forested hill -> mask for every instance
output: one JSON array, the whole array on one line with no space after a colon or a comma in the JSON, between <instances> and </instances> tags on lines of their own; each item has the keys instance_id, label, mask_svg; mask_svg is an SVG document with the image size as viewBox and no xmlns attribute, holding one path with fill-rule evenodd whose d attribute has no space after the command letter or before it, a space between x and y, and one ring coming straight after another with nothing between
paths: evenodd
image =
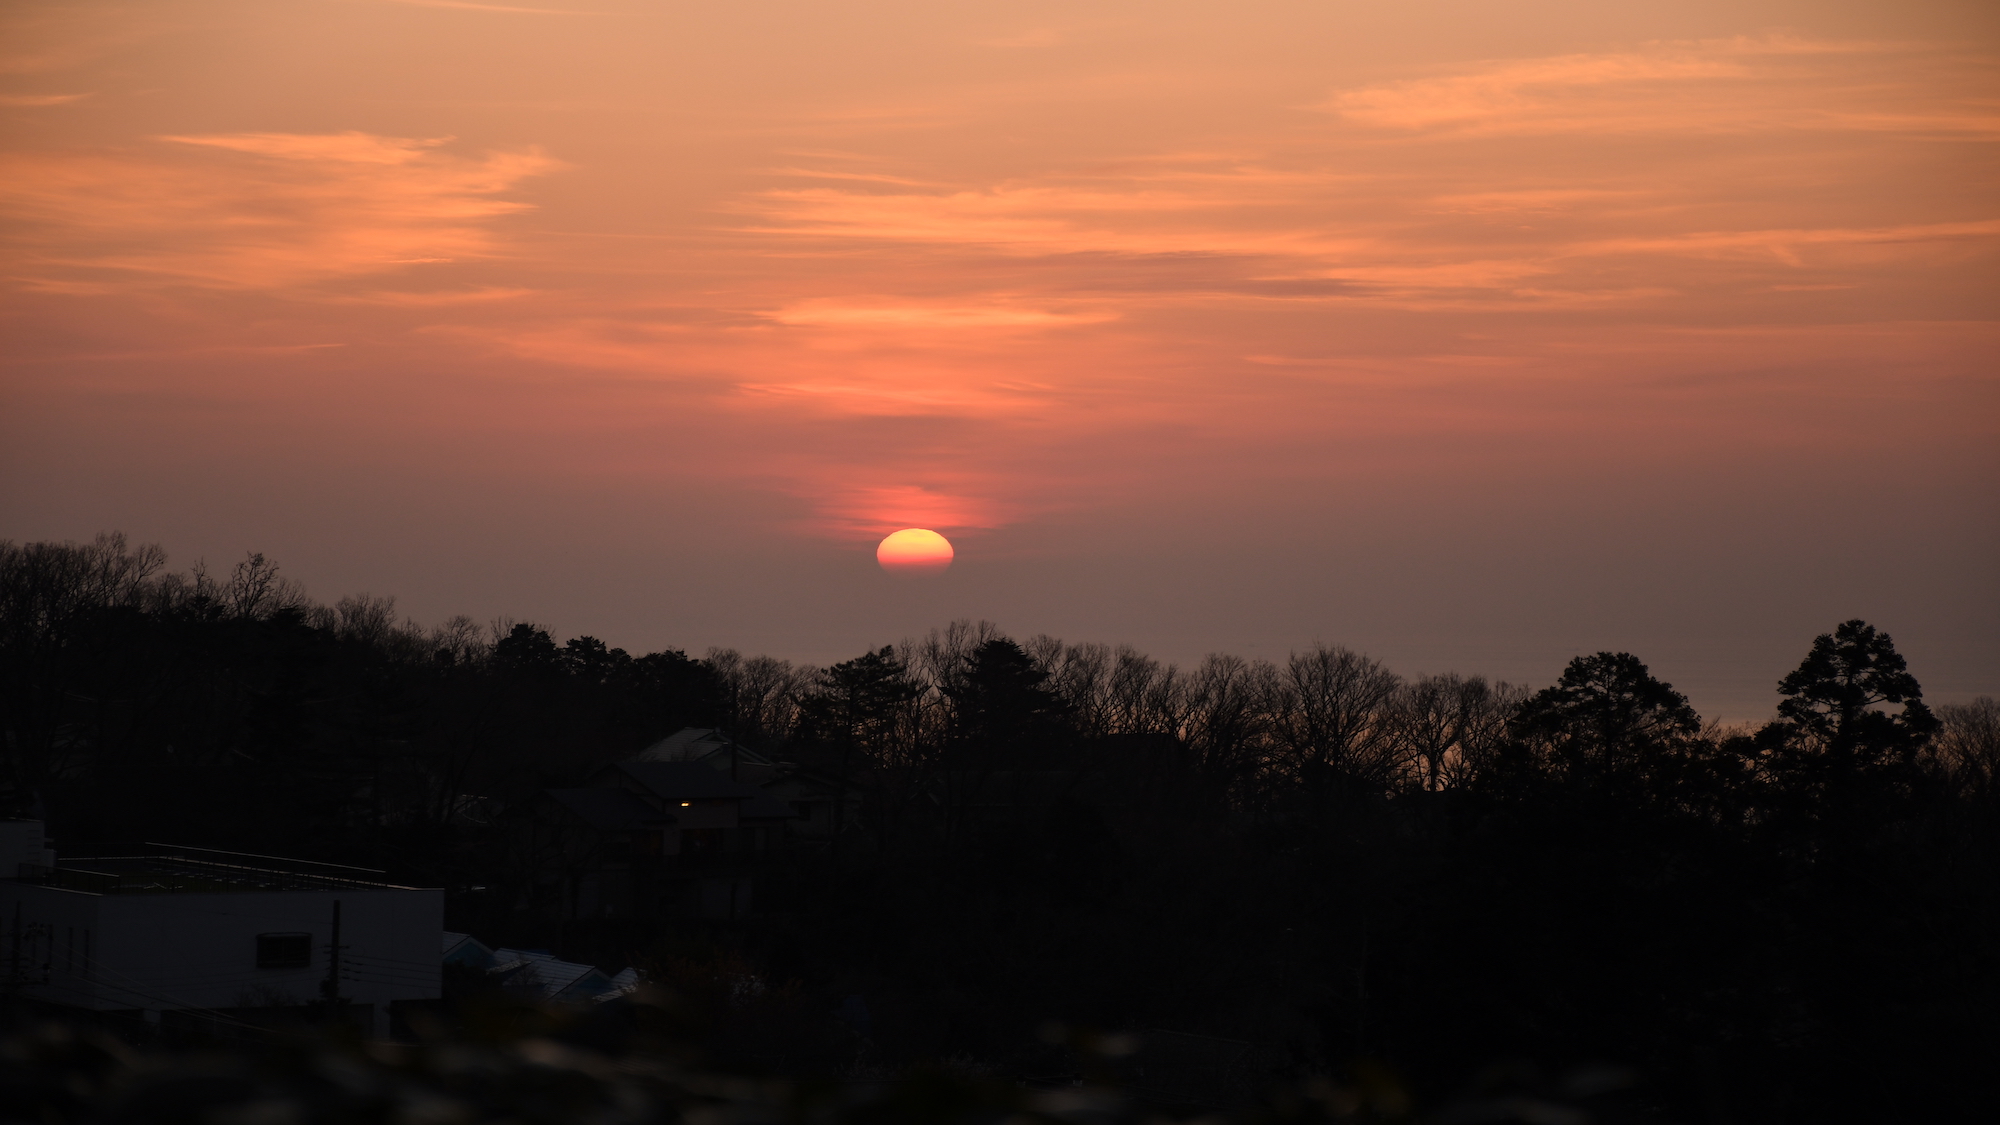
<instances>
[{"instance_id":1,"label":"forested hill","mask_svg":"<svg viewBox=\"0 0 2000 1125\"><path fill-rule=\"evenodd\" d=\"M1102 1028L1162 1027L1256 1045L1273 1066L1301 1074L1377 1060L1423 1091L1514 1059L1554 1069L1596 1061L1630 1066L1672 1120L1963 1120L1992 1104L1989 1075L2000 1039L2000 707L1991 699L1930 709L1887 634L1856 620L1800 640L1801 665L1774 688L1775 720L1755 729L1718 729L1629 653L1580 654L1554 686L1527 688L1457 674L1405 680L1363 654L1322 646L1275 664L1219 656L1179 669L1128 650L1008 636L964 622L823 670L725 651L632 655L585 636L560 644L534 625L456 619L427 630L397 619L389 598L313 603L259 555L222 574L169 571L162 552L109 535L90 545L0 543L0 813L44 815L62 847L153 840L362 864L450 890L453 913L575 955L749 965L766 980L796 980L807 1011L831 996L867 994L880 1058L1009 1057L1049 1017ZM773 759L809 763L870 795L834 846L786 854L771 911L703 934L623 932L629 950L510 908L507 811L685 726L720 727ZM1019 800L1002 826L965 817L950 795L967 774L1068 778L1051 800Z\"/></svg>"}]
</instances>

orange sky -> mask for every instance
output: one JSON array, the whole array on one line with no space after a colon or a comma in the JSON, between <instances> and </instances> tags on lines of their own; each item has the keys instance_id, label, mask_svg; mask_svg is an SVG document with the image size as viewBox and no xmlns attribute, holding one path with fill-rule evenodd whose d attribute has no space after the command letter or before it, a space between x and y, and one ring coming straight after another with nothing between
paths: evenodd
<instances>
[{"instance_id":1,"label":"orange sky","mask_svg":"<svg viewBox=\"0 0 2000 1125\"><path fill-rule=\"evenodd\" d=\"M622 0L14 3L0 15L6 365L0 392L0 537L75 538L118 527L190 561L269 551L319 595L394 592L416 617L512 614L635 648L723 645L831 661L961 615L1190 659L1215 649L1268 658L1317 639L1369 649L1407 672L1457 670L1545 682L1576 651L1629 648L1725 717L1760 715L1813 634L1858 614L1894 633L1937 698L2000 690L2000 393L1996 393L2000 19L1989 4L1473 2L671 4ZM959 562L927 586L884 581L871 552L883 532L915 524L951 535Z\"/></svg>"}]
</instances>

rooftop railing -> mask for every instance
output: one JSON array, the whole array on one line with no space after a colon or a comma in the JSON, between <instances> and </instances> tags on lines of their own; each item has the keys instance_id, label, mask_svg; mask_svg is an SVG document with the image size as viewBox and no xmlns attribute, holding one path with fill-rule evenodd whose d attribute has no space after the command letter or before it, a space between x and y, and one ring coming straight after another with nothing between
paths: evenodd
<instances>
[{"instance_id":1,"label":"rooftop railing","mask_svg":"<svg viewBox=\"0 0 2000 1125\"><path fill-rule=\"evenodd\" d=\"M24 880L96 894L170 893L224 893L228 892L411 889L367 877L387 874L380 870L314 861L149 842L143 848L117 855L61 856L53 867L22 864L20 875Z\"/></svg>"}]
</instances>

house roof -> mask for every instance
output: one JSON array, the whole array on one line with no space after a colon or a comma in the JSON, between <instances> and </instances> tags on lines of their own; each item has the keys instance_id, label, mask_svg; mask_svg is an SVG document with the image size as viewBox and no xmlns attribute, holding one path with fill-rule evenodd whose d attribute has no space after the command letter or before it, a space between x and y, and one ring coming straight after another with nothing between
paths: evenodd
<instances>
[{"instance_id":1,"label":"house roof","mask_svg":"<svg viewBox=\"0 0 2000 1125\"><path fill-rule=\"evenodd\" d=\"M635 756L635 761L687 761L699 758L717 749L731 744L731 738L719 729L686 727L648 747Z\"/></svg>"},{"instance_id":2,"label":"house roof","mask_svg":"<svg viewBox=\"0 0 2000 1125\"><path fill-rule=\"evenodd\" d=\"M358 875L382 875L380 871L327 863L149 842L142 850L148 854L64 859L39 878L44 884L94 894L215 893L247 893L285 891L420 890L354 877Z\"/></svg>"},{"instance_id":3,"label":"house roof","mask_svg":"<svg viewBox=\"0 0 2000 1125\"><path fill-rule=\"evenodd\" d=\"M594 1000L618 994L620 990L607 975L593 965L562 961L549 954L508 948L495 951L498 964L494 972L502 976L504 989L538 999L569 1000Z\"/></svg>"},{"instance_id":4,"label":"house roof","mask_svg":"<svg viewBox=\"0 0 2000 1125\"><path fill-rule=\"evenodd\" d=\"M630 831L673 824L676 820L672 815L656 810L637 795L625 789L605 787L597 788L550 789L544 791L549 798L574 814L591 828L601 831Z\"/></svg>"},{"instance_id":5,"label":"house roof","mask_svg":"<svg viewBox=\"0 0 2000 1125\"><path fill-rule=\"evenodd\" d=\"M535 999L580 1002L603 1002L633 991L641 981L641 973L629 967L612 977L593 965L564 961L545 951L503 947L492 950L467 934L448 932L443 934L444 961L484 969L506 989ZM483 961L467 957L467 950L483 956Z\"/></svg>"},{"instance_id":6,"label":"house roof","mask_svg":"<svg viewBox=\"0 0 2000 1125\"><path fill-rule=\"evenodd\" d=\"M650 746L629 760L635 762L700 762L722 772L734 774L740 769L748 767L764 767L767 772L775 770L779 764L767 756L742 745L721 730L689 727Z\"/></svg>"},{"instance_id":7,"label":"house roof","mask_svg":"<svg viewBox=\"0 0 2000 1125\"><path fill-rule=\"evenodd\" d=\"M755 786L733 781L719 771L698 763L684 762L634 761L615 763L610 767L621 771L659 798L674 802L699 799L728 798L760 798L765 795Z\"/></svg>"},{"instance_id":8,"label":"house roof","mask_svg":"<svg viewBox=\"0 0 2000 1125\"><path fill-rule=\"evenodd\" d=\"M442 962L447 965L459 965L477 969L489 969L496 963L493 951L475 938L467 934L444 931L442 935Z\"/></svg>"}]
</instances>

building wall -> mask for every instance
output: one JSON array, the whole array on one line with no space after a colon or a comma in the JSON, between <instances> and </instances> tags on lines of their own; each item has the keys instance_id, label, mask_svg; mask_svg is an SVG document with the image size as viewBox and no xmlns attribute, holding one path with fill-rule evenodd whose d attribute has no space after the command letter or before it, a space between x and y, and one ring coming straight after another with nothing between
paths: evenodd
<instances>
[{"instance_id":1,"label":"building wall","mask_svg":"<svg viewBox=\"0 0 2000 1125\"><path fill-rule=\"evenodd\" d=\"M103 933L98 910L102 895L0 881L0 978L19 987L25 994L91 1007L88 967L100 948ZM11 893L16 890L48 892L40 896Z\"/></svg>"},{"instance_id":2,"label":"building wall","mask_svg":"<svg viewBox=\"0 0 2000 1125\"><path fill-rule=\"evenodd\" d=\"M54 865L55 854L47 846L44 821L34 820L0 819L0 879L13 878L27 873L19 870L22 866L34 867Z\"/></svg>"},{"instance_id":3,"label":"building wall","mask_svg":"<svg viewBox=\"0 0 2000 1125\"><path fill-rule=\"evenodd\" d=\"M678 829L732 829L738 827L740 799L735 798L718 799L697 799L687 803L669 802L665 803L665 811L675 816Z\"/></svg>"},{"instance_id":4,"label":"building wall","mask_svg":"<svg viewBox=\"0 0 2000 1125\"><path fill-rule=\"evenodd\" d=\"M441 994L439 954L443 907L442 891L417 889L99 895L25 883L0 882L0 920L12 935L18 917L23 933L51 933L50 970L22 974L24 995L101 1010L262 1007L319 1000L327 973L333 902L342 903L341 995L385 1013L392 1000L435 998ZM303 969L259 969L256 962L257 934L306 933L312 935L312 961ZM65 971L68 933L73 928L90 933L91 964Z\"/></svg>"}]
</instances>

